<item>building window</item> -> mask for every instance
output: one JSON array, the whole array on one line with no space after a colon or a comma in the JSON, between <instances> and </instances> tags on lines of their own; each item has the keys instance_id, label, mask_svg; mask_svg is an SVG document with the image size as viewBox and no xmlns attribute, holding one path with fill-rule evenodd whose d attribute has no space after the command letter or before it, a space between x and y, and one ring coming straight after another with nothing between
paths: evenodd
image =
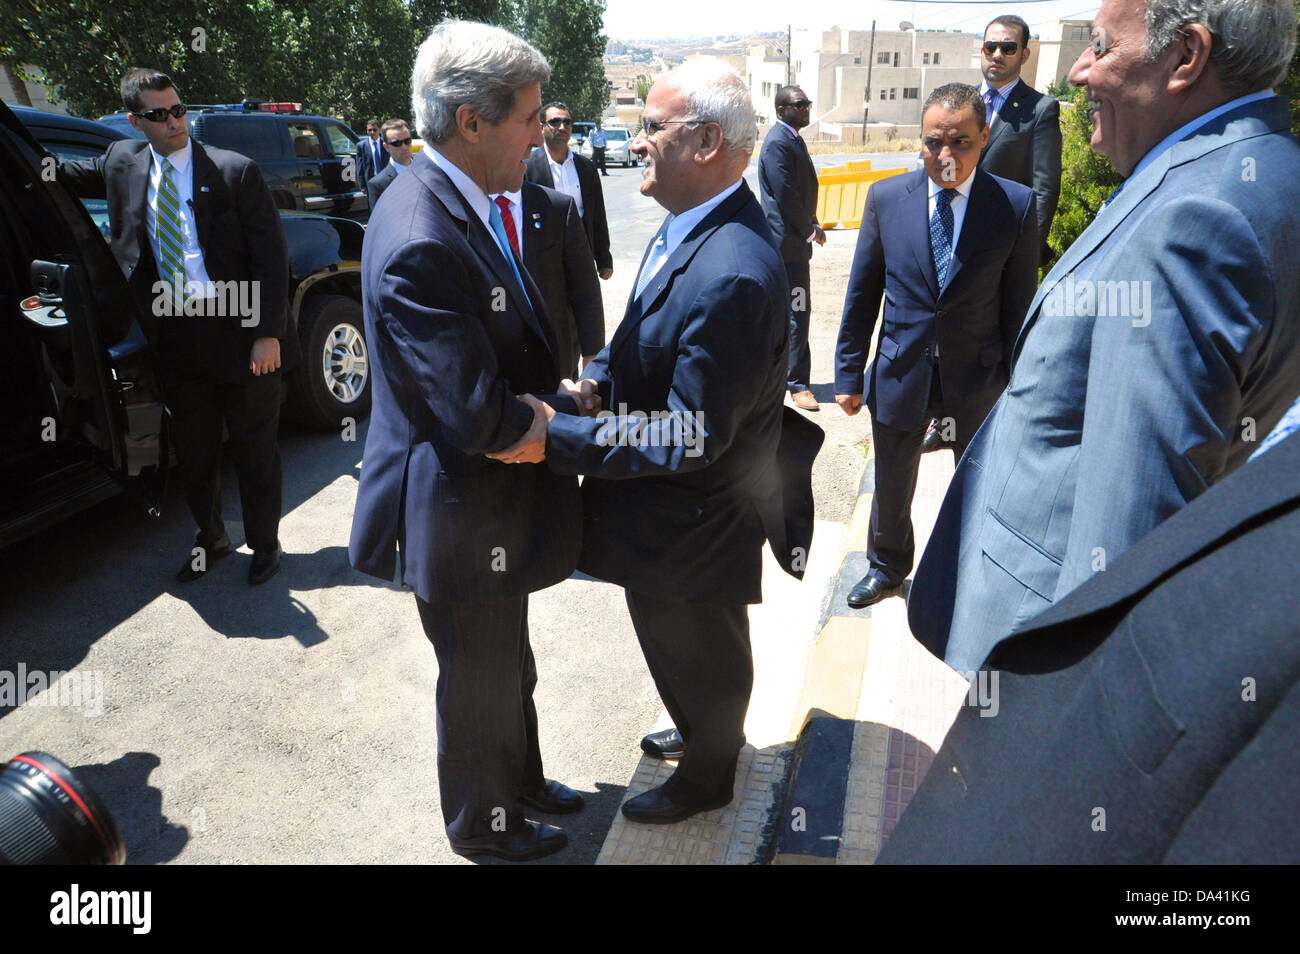
<instances>
[{"instance_id":1,"label":"building window","mask_svg":"<svg viewBox=\"0 0 1300 954\"><path fill-rule=\"evenodd\" d=\"M933 55L933 65L939 65L940 61L940 53L936 51Z\"/></svg>"},{"instance_id":2,"label":"building window","mask_svg":"<svg viewBox=\"0 0 1300 954\"><path fill-rule=\"evenodd\" d=\"M923 55L923 65L930 65L930 53L926 52Z\"/></svg>"},{"instance_id":3,"label":"building window","mask_svg":"<svg viewBox=\"0 0 1300 954\"><path fill-rule=\"evenodd\" d=\"M854 65L861 65L861 56L854 56L853 61Z\"/></svg>"},{"instance_id":4,"label":"building window","mask_svg":"<svg viewBox=\"0 0 1300 954\"><path fill-rule=\"evenodd\" d=\"M888 91L885 89L881 89L880 94L880 100L884 101L884 100L888 99Z\"/></svg>"},{"instance_id":5,"label":"building window","mask_svg":"<svg viewBox=\"0 0 1300 954\"><path fill-rule=\"evenodd\" d=\"M889 52L881 52L877 54L877 65L889 65L891 57Z\"/></svg>"},{"instance_id":6,"label":"building window","mask_svg":"<svg viewBox=\"0 0 1300 954\"><path fill-rule=\"evenodd\" d=\"M899 52L895 51L893 55L893 66L898 68L900 60L900 56Z\"/></svg>"},{"instance_id":7,"label":"building window","mask_svg":"<svg viewBox=\"0 0 1300 954\"><path fill-rule=\"evenodd\" d=\"M903 88L903 99L919 99L919 88Z\"/></svg>"},{"instance_id":8,"label":"building window","mask_svg":"<svg viewBox=\"0 0 1300 954\"><path fill-rule=\"evenodd\" d=\"M892 100L896 99L896 95L897 89L895 88L890 88L889 93L889 99Z\"/></svg>"}]
</instances>

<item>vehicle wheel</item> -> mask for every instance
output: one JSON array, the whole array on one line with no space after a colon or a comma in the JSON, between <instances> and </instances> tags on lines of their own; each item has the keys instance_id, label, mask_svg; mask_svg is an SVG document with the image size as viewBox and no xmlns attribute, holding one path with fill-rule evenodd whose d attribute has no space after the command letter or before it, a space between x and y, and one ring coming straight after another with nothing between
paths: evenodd
<instances>
[{"instance_id":1,"label":"vehicle wheel","mask_svg":"<svg viewBox=\"0 0 1300 954\"><path fill-rule=\"evenodd\" d=\"M323 429L338 429L346 418L360 420L368 414L371 403L369 352L365 338L361 304L348 297L339 295L317 295L305 300L298 322L304 355L302 366L296 370L290 383L290 397L294 416L305 423Z\"/></svg>"}]
</instances>

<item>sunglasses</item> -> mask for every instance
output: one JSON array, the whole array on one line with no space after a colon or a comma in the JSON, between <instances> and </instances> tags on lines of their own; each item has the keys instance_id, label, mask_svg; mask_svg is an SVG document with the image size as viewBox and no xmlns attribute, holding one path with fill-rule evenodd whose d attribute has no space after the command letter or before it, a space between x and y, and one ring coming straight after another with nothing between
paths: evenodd
<instances>
[{"instance_id":1,"label":"sunglasses","mask_svg":"<svg viewBox=\"0 0 1300 954\"><path fill-rule=\"evenodd\" d=\"M1000 50L1004 55L1011 56L1016 54L1020 48L1020 44L1014 41L1002 42L997 42L989 41L983 43L983 52L988 55L992 56Z\"/></svg>"},{"instance_id":2,"label":"sunglasses","mask_svg":"<svg viewBox=\"0 0 1300 954\"><path fill-rule=\"evenodd\" d=\"M567 127L572 127L573 123L572 119L553 118L545 121L545 124L556 129Z\"/></svg>"},{"instance_id":3,"label":"sunglasses","mask_svg":"<svg viewBox=\"0 0 1300 954\"><path fill-rule=\"evenodd\" d=\"M803 109L811 107L812 103L811 101L804 99L787 104L787 108L799 109Z\"/></svg>"},{"instance_id":4,"label":"sunglasses","mask_svg":"<svg viewBox=\"0 0 1300 954\"><path fill-rule=\"evenodd\" d=\"M393 140L387 140L387 145L391 147L402 147L411 145L412 141L412 137L407 137L403 139Z\"/></svg>"},{"instance_id":5,"label":"sunglasses","mask_svg":"<svg viewBox=\"0 0 1300 954\"><path fill-rule=\"evenodd\" d=\"M185 116L188 108L185 104L178 103L168 108L157 108L144 111L129 111L133 115L157 123L164 122L168 116L179 119Z\"/></svg>"}]
</instances>

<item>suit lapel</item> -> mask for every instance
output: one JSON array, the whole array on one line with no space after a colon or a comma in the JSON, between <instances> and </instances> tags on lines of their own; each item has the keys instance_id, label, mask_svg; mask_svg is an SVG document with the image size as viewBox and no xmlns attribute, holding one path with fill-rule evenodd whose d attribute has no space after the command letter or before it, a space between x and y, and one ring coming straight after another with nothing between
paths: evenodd
<instances>
[{"instance_id":1,"label":"suit lapel","mask_svg":"<svg viewBox=\"0 0 1300 954\"><path fill-rule=\"evenodd\" d=\"M1300 434L1295 434L1248 463L1179 510L1125 553L1116 566L1098 574L1034 620L1023 634L1105 610L1138 595L1172 571L1217 544L1259 516L1300 499Z\"/></svg>"},{"instance_id":2,"label":"suit lapel","mask_svg":"<svg viewBox=\"0 0 1300 954\"><path fill-rule=\"evenodd\" d=\"M521 226L521 237L524 267L530 275L535 274L540 266L537 258L539 245L546 225L546 203L540 200L544 195L537 189L530 189L526 184L522 191L521 204L523 219ZM536 227L540 223L540 230Z\"/></svg>"},{"instance_id":3,"label":"suit lapel","mask_svg":"<svg viewBox=\"0 0 1300 954\"><path fill-rule=\"evenodd\" d=\"M146 145L131 160L127 201L127 206L131 213L138 216L137 241L139 245L137 263L147 252L152 259L152 246L148 230L148 192L152 162L152 150Z\"/></svg>"},{"instance_id":4,"label":"suit lapel","mask_svg":"<svg viewBox=\"0 0 1300 954\"><path fill-rule=\"evenodd\" d=\"M221 182L220 176L216 166L197 142L193 142L192 167L192 189L198 241L205 254L209 246L212 224L214 218L213 201Z\"/></svg>"},{"instance_id":5,"label":"suit lapel","mask_svg":"<svg viewBox=\"0 0 1300 954\"><path fill-rule=\"evenodd\" d=\"M923 276L935 300L939 297L940 291L929 238L928 177L923 169L912 174L914 179L902 201L901 215L903 222L907 223L904 231L920 272Z\"/></svg>"},{"instance_id":6,"label":"suit lapel","mask_svg":"<svg viewBox=\"0 0 1300 954\"><path fill-rule=\"evenodd\" d=\"M419 153L413 160L407 171L416 175L420 180L465 227L467 242L493 273L499 284L507 290L526 323L554 354L554 340L549 330L536 314L495 239L446 174L430 159ZM540 294L521 269L522 277L530 286L527 293L540 303Z\"/></svg>"},{"instance_id":7,"label":"suit lapel","mask_svg":"<svg viewBox=\"0 0 1300 954\"><path fill-rule=\"evenodd\" d=\"M964 262L997 235L997 230L988 228L993 209L989 189L993 185L982 170L976 168L961 231L950 262L947 288L952 286Z\"/></svg>"}]
</instances>

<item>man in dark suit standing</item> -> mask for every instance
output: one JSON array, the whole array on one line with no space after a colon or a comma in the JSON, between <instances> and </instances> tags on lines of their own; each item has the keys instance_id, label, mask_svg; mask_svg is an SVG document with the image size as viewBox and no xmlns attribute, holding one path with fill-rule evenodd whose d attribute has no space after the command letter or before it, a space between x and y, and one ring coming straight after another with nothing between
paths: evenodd
<instances>
[{"instance_id":1,"label":"man in dark suit standing","mask_svg":"<svg viewBox=\"0 0 1300 954\"><path fill-rule=\"evenodd\" d=\"M1169 518L1113 563L994 648L975 677L996 708L964 707L878 860L882 863L1027 864L1296 864L1300 859L1300 827L1294 822L1300 799L1300 590L1294 584L1300 526L1300 433L1268 446L1273 436L1244 466ZM1291 428L1300 424L1300 407L1292 407Z\"/></svg>"},{"instance_id":2,"label":"man in dark suit standing","mask_svg":"<svg viewBox=\"0 0 1300 954\"><path fill-rule=\"evenodd\" d=\"M630 147L647 159L641 190L670 212L645 257L624 320L607 348L588 366L581 388L596 392L610 413L593 419L550 412L545 460L556 474L584 474L582 570L625 587L629 611L652 676L676 727L673 751L652 735L642 742L652 755L682 757L666 785L630 798L621 809L633 821L668 824L730 803L753 675L746 604L761 601L762 546L766 537L785 570L801 577L811 539L812 507L809 473L822 431L783 407L788 327L784 270L759 205L742 179L757 134L752 104L744 81L722 65L701 60L658 80L648 96L641 133ZM778 445L800 452L785 484L778 466Z\"/></svg>"},{"instance_id":3,"label":"man in dark suit standing","mask_svg":"<svg viewBox=\"0 0 1300 954\"><path fill-rule=\"evenodd\" d=\"M874 604L899 587L912 569L914 554L911 508L926 423L932 418L952 418L959 456L1002 392L1009 377L1012 350L1025 310L1036 288L1037 234L1032 191L977 168L977 157L989 134L982 99L975 87L951 83L936 89L927 99L922 115L924 169L875 183L869 191L850 277L836 354L836 400L848 415L857 414L863 403L864 369L867 375L866 404L871 413L876 477L870 524L869 573L849 592L848 604L858 609ZM867 356L882 296L885 308L874 360L867 370Z\"/></svg>"},{"instance_id":4,"label":"man in dark suit standing","mask_svg":"<svg viewBox=\"0 0 1300 954\"><path fill-rule=\"evenodd\" d=\"M184 107L170 78L156 70L133 68L124 77L120 87L131 125L147 138L114 142L100 158L60 164L60 175L79 195L108 199L112 250L139 305L140 320L155 354L177 453L185 477L188 504L199 528L194 548L176 576L183 583L203 577L210 563L234 551L222 518L220 482L223 428L230 433L225 446L238 475L246 542L254 552L249 583L265 583L280 569L278 533L281 505L281 468L277 445L282 369L297 353L288 316L288 257L278 213L256 164L240 154L203 146L189 139Z\"/></svg>"},{"instance_id":5,"label":"man in dark suit standing","mask_svg":"<svg viewBox=\"0 0 1300 954\"><path fill-rule=\"evenodd\" d=\"M412 136L406 121L399 119L390 119L383 124L380 131L380 137L389 159L388 164L376 175L372 176L366 184L370 209L374 209L381 194L394 181L398 174L407 170L412 160Z\"/></svg>"},{"instance_id":6,"label":"man in dark suit standing","mask_svg":"<svg viewBox=\"0 0 1300 954\"><path fill-rule=\"evenodd\" d=\"M530 276L541 289L551 318L556 339L556 352L564 378L576 378L579 356L585 367L605 345L603 303L597 276L576 204L566 195L531 182L524 182L520 191L489 196L500 209L505 229L516 255L521 257Z\"/></svg>"},{"instance_id":7,"label":"man in dark suit standing","mask_svg":"<svg viewBox=\"0 0 1300 954\"><path fill-rule=\"evenodd\" d=\"M816 172L799 130L809 125L811 102L798 86L784 86L777 93L774 101L778 120L766 137L760 155L758 174L762 205L769 224L777 238L791 289L788 389L796 406L808 411L820 410L810 389L811 359L808 340L810 304L810 261L813 243L824 246L825 236L815 217L818 184Z\"/></svg>"},{"instance_id":8,"label":"man in dark suit standing","mask_svg":"<svg viewBox=\"0 0 1300 954\"><path fill-rule=\"evenodd\" d=\"M389 163L389 158L384 150L380 137L380 126L377 120L371 119L366 124L366 136L358 141L356 149L357 176L359 187L365 189L370 178L378 174Z\"/></svg>"},{"instance_id":9,"label":"man in dark suit standing","mask_svg":"<svg viewBox=\"0 0 1300 954\"><path fill-rule=\"evenodd\" d=\"M612 276L613 266L603 193L595 167L589 159L575 154L569 149L572 127L571 111L562 103L555 102L544 107L542 117L545 148L535 150L527 162L527 180L569 195L577 204L600 278L604 280Z\"/></svg>"},{"instance_id":10,"label":"man in dark suit standing","mask_svg":"<svg viewBox=\"0 0 1300 954\"><path fill-rule=\"evenodd\" d=\"M543 776L532 693L537 677L528 631L528 593L564 580L575 566L579 546L580 506L576 481L529 462L506 465L484 454L508 449L519 459L539 460L546 419L534 394L555 393L561 379L544 299L510 248L499 211L487 194L519 189L529 149L539 141L540 84L551 75L545 57L516 36L482 24L447 20L434 29L417 54L412 81L416 128L428 144L386 191L383 214L369 227L362 258L364 315L375 370L373 404L353 523L349 557L357 569L392 581L401 556L401 581L414 589L419 616L438 657L438 778L444 822L454 852L526 860L558 851L567 842L562 830L524 819L525 806L547 813L579 811L581 796Z\"/></svg>"},{"instance_id":11,"label":"man in dark suit standing","mask_svg":"<svg viewBox=\"0 0 1300 954\"><path fill-rule=\"evenodd\" d=\"M987 26L982 47L982 71L985 79L979 88L985 104L990 137L980 156L980 167L991 174L1029 186L1034 190L1039 244L1039 264L1045 264L1053 255L1047 241L1059 197L1061 180L1062 140L1059 123L1059 106L1055 98L1042 94L1020 78L1021 69L1029 56L1029 26L1020 16L1006 15L996 18Z\"/></svg>"}]
</instances>

